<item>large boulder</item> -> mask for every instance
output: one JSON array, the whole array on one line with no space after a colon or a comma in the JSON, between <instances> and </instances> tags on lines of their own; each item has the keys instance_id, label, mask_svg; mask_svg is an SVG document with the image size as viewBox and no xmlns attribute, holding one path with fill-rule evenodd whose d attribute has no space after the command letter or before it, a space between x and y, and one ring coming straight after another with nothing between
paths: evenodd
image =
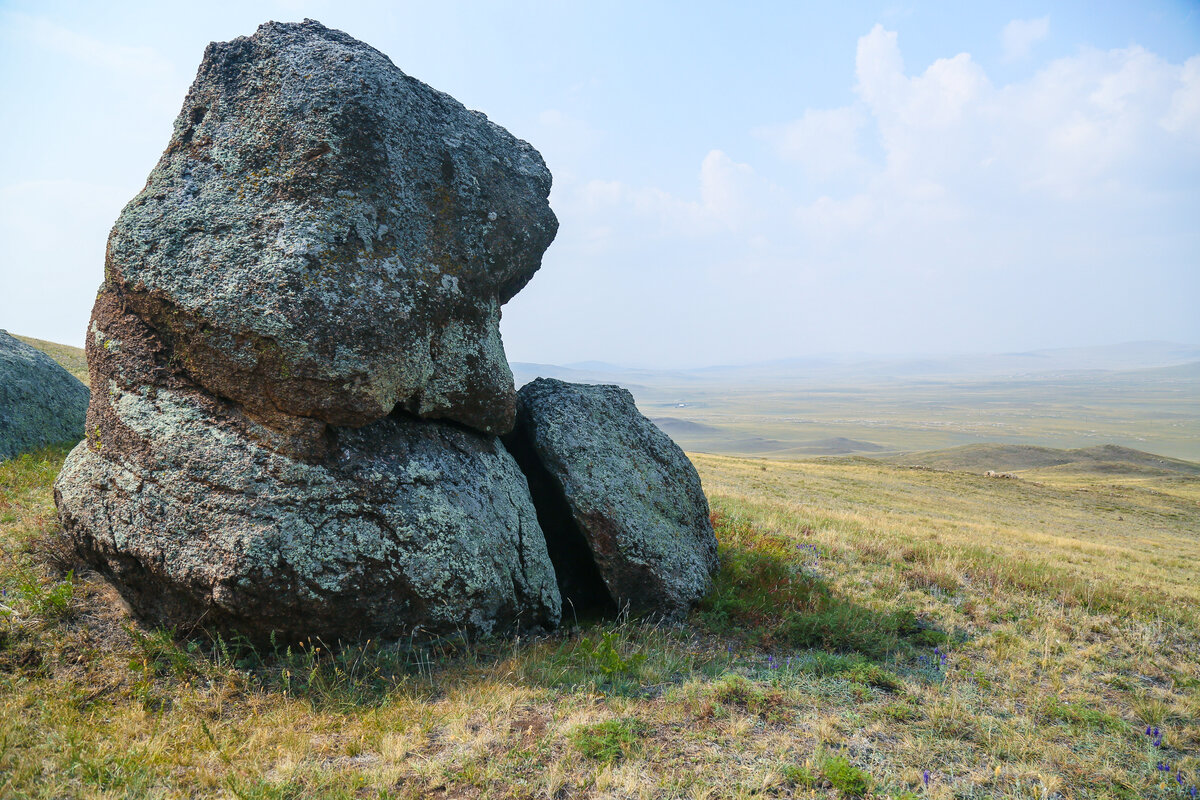
<instances>
[{"instance_id":1,"label":"large boulder","mask_svg":"<svg viewBox=\"0 0 1200 800\"><path fill-rule=\"evenodd\" d=\"M105 273L108 287L169 342L176 361L195 381L216 395L231 399L268 424L300 416L336 425L360 425L385 417L397 405L420 417L454 420L488 433L504 433L512 427L515 395L498 328L501 306L530 280L558 227L547 201L552 179L537 151L478 113L402 72L384 54L345 34L310 20L298 24L266 23L252 36L209 45L165 151L143 189L124 209L109 238Z\"/></svg>"},{"instance_id":2,"label":"large boulder","mask_svg":"<svg viewBox=\"0 0 1200 800\"><path fill-rule=\"evenodd\" d=\"M86 561L111 579L139 617L183 630L336 639L551 629L559 622L560 596L524 475L495 435L513 426L516 398L498 330L500 307L531 278L558 225L546 202L551 178L536 150L450 98L401 73L384 55L340 32L310 21L298 24L267 23L254 36L209 46L165 152L142 191L125 207L110 236L105 271L86 338L89 370L94 391L87 413L87 438L68 457L54 489L64 533Z\"/></svg>"},{"instance_id":3,"label":"large boulder","mask_svg":"<svg viewBox=\"0 0 1200 800\"><path fill-rule=\"evenodd\" d=\"M516 429L503 440L527 474L566 605L589 610L627 609L634 615L680 616L705 594L717 565L717 544L698 474L679 446L638 412L631 393L617 386L573 384L541 377L520 389Z\"/></svg>"},{"instance_id":4,"label":"large boulder","mask_svg":"<svg viewBox=\"0 0 1200 800\"><path fill-rule=\"evenodd\" d=\"M84 424L89 395L88 388L45 353L0 330L0 461L49 445L79 441L84 436Z\"/></svg>"},{"instance_id":5,"label":"large boulder","mask_svg":"<svg viewBox=\"0 0 1200 800\"><path fill-rule=\"evenodd\" d=\"M286 639L320 636L326 639L551 629L559 620L559 594L524 476L497 438L443 422L419 420L401 412L359 428L330 428L324 455L305 459L286 454L278 434L170 368L170 351L134 314L117 310L103 293L93 320L89 350L93 385L98 387L90 409L88 436L69 456L56 483L55 496L64 530L84 559L111 579L140 618L182 630L234 631L261 640L273 632Z\"/></svg>"}]
</instances>

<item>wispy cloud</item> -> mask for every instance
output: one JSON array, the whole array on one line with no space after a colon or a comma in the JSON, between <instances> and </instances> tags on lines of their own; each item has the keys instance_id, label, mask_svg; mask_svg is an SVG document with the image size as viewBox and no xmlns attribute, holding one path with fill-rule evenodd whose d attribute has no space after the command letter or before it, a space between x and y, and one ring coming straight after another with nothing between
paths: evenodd
<instances>
[{"instance_id":1,"label":"wispy cloud","mask_svg":"<svg viewBox=\"0 0 1200 800\"><path fill-rule=\"evenodd\" d=\"M174 70L172 63L160 53L152 48L143 46L129 46L109 43L58 25L44 18L15 12L5 12L5 26L31 41L49 50L78 60L91 66L115 72L140 76L170 73Z\"/></svg>"},{"instance_id":2,"label":"wispy cloud","mask_svg":"<svg viewBox=\"0 0 1200 800\"><path fill-rule=\"evenodd\" d=\"M1001 34L1001 39L1005 61L1018 61L1029 57L1034 45L1047 37L1049 33L1050 21L1048 16L1039 18L1023 20L1019 19L1013 20L1006 25Z\"/></svg>"}]
</instances>

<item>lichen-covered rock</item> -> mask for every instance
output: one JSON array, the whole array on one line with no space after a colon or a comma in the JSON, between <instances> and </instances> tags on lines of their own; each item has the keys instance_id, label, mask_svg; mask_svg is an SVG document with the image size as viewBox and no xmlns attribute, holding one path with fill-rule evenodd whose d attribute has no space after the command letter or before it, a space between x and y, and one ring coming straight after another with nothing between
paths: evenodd
<instances>
[{"instance_id":1,"label":"lichen-covered rock","mask_svg":"<svg viewBox=\"0 0 1200 800\"><path fill-rule=\"evenodd\" d=\"M252 36L209 45L165 151L143 189L124 209L109 238L105 278L111 290L164 337L185 372L215 395L232 399L269 424L282 417L306 417L336 425L361 425L388 415L397 405L420 417L454 420L488 433L504 433L512 426L515 395L498 328L501 306L530 280L558 227L547 201L552 177L535 149L451 98L402 73L385 55L351 37L310 20L298 24L266 23Z\"/></svg>"},{"instance_id":2,"label":"lichen-covered rock","mask_svg":"<svg viewBox=\"0 0 1200 800\"><path fill-rule=\"evenodd\" d=\"M127 372L93 376L98 397L88 438L71 453L56 483L55 496L64 530L84 559L110 577L139 617L188 632L201 628L264 637L273 631L285 638L319 636L327 639L453 633L484 634L519 629L550 629L559 618L559 594L523 474L498 439L446 423L419 420L398 414L357 429L331 428L328 456L314 464L282 455L247 434L251 421L197 387L132 386L123 378L141 373L136 359L126 358ZM101 332L109 354L132 347Z\"/></svg>"},{"instance_id":3,"label":"lichen-covered rock","mask_svg":"<svg viewBox=\"0 0 1200 800\"><path fill-rule=\"evenodd\" d=\"M78 441L84 434L84 422L89 396L88 388L45 353L0 330L0 460L5 460L47 445Z\"/></svg>"},{"instance_id":4,"label":"lichen-covered rock","mask_svg":"<svg viewBox=\"0 0 1200 800\"><path fill-rule=\"evenodd\" d=\"M676 444L637 410L630 392L616 386L574 384L539 378L520 389L516 429L503 440L528 476L565 603L577 607L628 608L634 615L678 616L700 599L709 587L717 562L717 545L698 473Z\"/></svg>"},{"instance_id":5,"label":"lichen-covered rock","mask_svg":"<svg viewBox=\"0 0 1200 800\"><path fill-rule=\"evenodd\" d=\"M265 638L273 631L285 639L317 636L327 639L455 633L480 634L555 627L559 619L560 597L524 476L498 439L449 423L416 419L400 412L360 428L323 427L322 447L314 449L307 431L287 433L262 424L233 403L210 394L175 367L169 346L106 287L94 307L87 348L94 395L88 411L87 438L70 453L54 488L64 532L84 560L110 578L140 618L189 632L201 629Z\"/></svg>"}]
</instances>

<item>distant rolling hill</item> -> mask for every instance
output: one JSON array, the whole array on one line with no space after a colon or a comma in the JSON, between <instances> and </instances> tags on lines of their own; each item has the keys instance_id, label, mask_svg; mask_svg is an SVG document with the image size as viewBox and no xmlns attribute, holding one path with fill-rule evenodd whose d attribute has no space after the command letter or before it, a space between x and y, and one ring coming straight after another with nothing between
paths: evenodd
<instances>
[{"instance_id":1,"label":"distant rolling hill","mask_svg":"<svg viewBox=\"0 0 1200 800\"><path fill-rule=\"evenodd\" d=\"M1105 445L1076 449L1060 449L1027 445L976 444L934 451L904 454L885 458L889 462L956 471L984 472L990 470L1001 472L1015 472L1056 468L1067 468L1074 472L1174 474L1200 476L1200 463L1170 458L1116 445Z\"/></svg>"},{"instance_id":2,"label":"distant rolling hill","mask_svg":"<svg viewBox=\"0 0 1200 800\"><path fill-rule=\"evenodd\" d=\"M20 335L12 334L18 339L38 349L47 354L83 383L88 386L89 381L85 351L81 348L71 346Z\"/></svg>"},{"instance_id":3,"label":"distant rolling hill","mask_svg":"<svg viewBox=\"0 0 1200 800\"><path fill-rule=\"evenodd\" d=\"M748 455L769 455L774 457L821 456L879 453L890 449L877 443L841 437L836 437L796 442L788 442L761 436L732 427L724 427L668 416L650 418L656 425L674 439L683 449L693 452L724 453L736 453Z\"/></svg>"}]
</instances>

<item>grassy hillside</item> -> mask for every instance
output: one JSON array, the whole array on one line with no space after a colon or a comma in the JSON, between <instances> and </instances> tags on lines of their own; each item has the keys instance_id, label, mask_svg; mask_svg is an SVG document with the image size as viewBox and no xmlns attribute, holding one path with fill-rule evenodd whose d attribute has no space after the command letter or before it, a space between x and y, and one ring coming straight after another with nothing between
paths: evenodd
<instances>
[{"instance_id":1,"label":"grassy hillside","mask_svg":"<svg viewBox=\"0 0 1200 800\"><path fill-rule=\"evenodd\" d=\"M18 339L44 352L49 355L69 372L86 385L89 385L89 379L85 351L81 348L13 334Z\"/></svg>"},{"instance_id":2,"label":"grassy hillside","mask_svg":"<svg viewBox=\"0 0 1200 800\"><path fill-rule=\"evenodd\" d=\"M1200 770L1200 507L1196 478L1153 476L1140 486L1114 484L1110 475L1064 486L911 468L862 459L774 462L696 455L712 503L722 550L723 570L706 603L679 629L632 623L589 625L545 639L415 646L371 644L332 650L321 642L257 653L234 642L184 642L127 621L111 589L86 572L62 572L71 562L58 546L50 486L65 453L59 449L0 465L0 797L472 798L1027 797L1182 797Z\"/></svg>"},{"instance_id":3,"label":"grassy hillside","mask_svg":"<svg viewBox=\"0 0 1200 800\"><path fill-rule=\"evenodd\" d=\"M1200 476L1200 463L1178 460L1115 445L1108 445L1068 450L1026 445L978 444L938 451L909 454L893 457L893 462L925 466L936 469L967 471L1024 471L1066 467L1073 471L1093 471L1098 473L1127 474L1189 475Z\"/></svg>"}]
</instances>

